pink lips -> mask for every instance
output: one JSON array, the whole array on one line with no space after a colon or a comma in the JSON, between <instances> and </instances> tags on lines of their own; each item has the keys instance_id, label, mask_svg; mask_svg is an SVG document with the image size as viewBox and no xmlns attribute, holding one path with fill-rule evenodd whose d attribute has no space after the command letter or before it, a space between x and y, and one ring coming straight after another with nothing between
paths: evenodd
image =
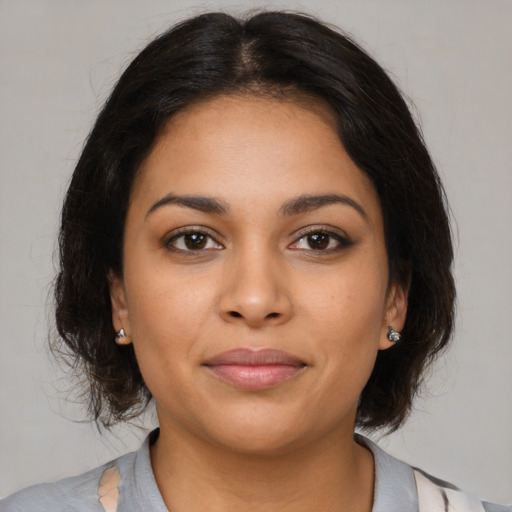
<instances>
[{"instance_id":1,"label":"pink lips","mask_svg":"<svg viewBox=\"0 0 512 512\"><path fill-rule=\"evenodd\" d=\"M247 349L235 349L221 354L207 361L204 365L219 378L238 387L249 390L261 390L275 386L293 377L306 367L305 363L290 355L278 350L268 349L255 350Z\"/></svg>"}]
</instances>

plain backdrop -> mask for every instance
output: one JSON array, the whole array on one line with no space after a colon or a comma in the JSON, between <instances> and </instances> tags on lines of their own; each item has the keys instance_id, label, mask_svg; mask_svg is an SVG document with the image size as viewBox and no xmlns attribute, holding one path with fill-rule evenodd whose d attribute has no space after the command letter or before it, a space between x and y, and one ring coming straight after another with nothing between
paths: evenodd
<instances>
[{"instance_id":1,"label":"plain backdrop","mask_svg":"<svg viewBox=\"0 0 512 512\"><path fill-rule=\"evenodd\" d=\"M85 138L98 111L122 69L151 38L176 21L205 10L225 10L235 13L263 6L307 11L343 28L376 57L415 103L427 142L445 184L456 223L456 275L459 292L457 330L452 349L437 366L407 425L399 432L378 442L394 455L483 498L512 503L512 148L512 2L508 0L316 0L312 2L211 2L124 0L33 0L0 0L0 497L36 482L51 480L82 472L137 447L147 430L125 426L102 438L89 423L76 423L85 416L81 407L65 399L71 382L50 359L45 345L52 312L48 299L55 270L55 246L60 202ZM150 428L155 422L149 415L143 426Z\"/></svg>"}]
</instances>

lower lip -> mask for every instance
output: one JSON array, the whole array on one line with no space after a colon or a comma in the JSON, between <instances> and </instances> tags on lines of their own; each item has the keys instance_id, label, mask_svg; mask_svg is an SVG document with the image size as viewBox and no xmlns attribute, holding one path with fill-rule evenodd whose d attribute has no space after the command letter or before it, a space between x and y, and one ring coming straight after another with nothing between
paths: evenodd
<instances>
[{"instance_id":1,"label":"lower lip","mask_svg":"<svg viewBox=\"0 0 512 512\"><path fill-rule=\"evenodd\" d=\"M261 390L273 387L281 383L286 381L300 373L305 368L303 366L276 364L268 365L248 365L226 364L224 365L216 365L208 366L208 369L221 379L237 387L249 390Z\"/></svg>"}]
</instances>

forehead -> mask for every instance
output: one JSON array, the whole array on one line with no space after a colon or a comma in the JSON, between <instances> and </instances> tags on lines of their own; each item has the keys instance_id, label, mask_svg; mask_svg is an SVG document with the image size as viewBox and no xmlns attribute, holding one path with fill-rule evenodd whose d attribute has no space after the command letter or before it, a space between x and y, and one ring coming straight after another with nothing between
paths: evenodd
<instances>
[{"instance_id":1,"label":"forehead","mask_svg":"<svg viewBox=\"0 0 512 512\"><path fill-rule=\"evenodd\" d=\"M371 214L380 215L378 197L370 180L351 160L338 136L335 117L327 105L315 100L301 101L271 99L251 96L221 96L211 100L195 103L177 114L168 121L158 138L150 154L141 167L134 184L133 200L155 201L167 193L218 196L242 206L276 207L291 196L334 193L349 194L357 201L366 203Z\"/></svg>"}]
</instances>

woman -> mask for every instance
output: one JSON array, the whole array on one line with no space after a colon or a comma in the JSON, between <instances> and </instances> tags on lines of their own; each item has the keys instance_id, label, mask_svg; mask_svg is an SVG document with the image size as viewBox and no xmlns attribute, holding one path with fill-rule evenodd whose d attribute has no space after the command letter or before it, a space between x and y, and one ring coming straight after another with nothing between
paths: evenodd
<instances>
[{"instance_id":1,"label":"woman","mask_svg":"<svg viewBox=\"0 0 512 512\"><path fill-rule=\"evenodd\" d=\"M153 397L161 427L150 435L140 450L80 476L24 490L1 502L0 510L223 510L343 510L383 512L389 510L511 510L475 500L451 486L388 456L366 438L354 435L354 427L397 429L407 417L424 370L448 343L453 325L454 286L451 272L452 248L443 190L422 139L399 92L380 67L350 40L309 17L275 12L238 20L224 14L205 14L182 23L148 45L123 74L98 119L75 170L63 209L60 242L61 269L56 285L57 327L76 364L90 380L90 413L105 426L137 416Z\"/></svg>"}]
</instances>

